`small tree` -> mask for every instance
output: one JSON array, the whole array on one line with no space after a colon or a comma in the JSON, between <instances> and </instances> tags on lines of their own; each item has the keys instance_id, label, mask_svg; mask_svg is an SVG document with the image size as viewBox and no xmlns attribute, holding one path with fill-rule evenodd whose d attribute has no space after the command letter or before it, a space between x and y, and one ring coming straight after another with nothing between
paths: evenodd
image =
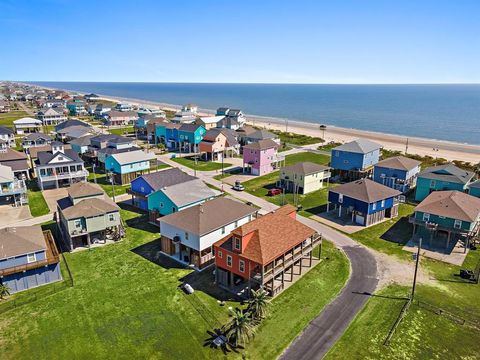
<instances>
[{"instance_id":1,"label":"small tree","mask_svg":"<svg viewBox=\"0 0 480 360\"><path fill-rule=\"evenodd\" d=\"M257 290L251 289L251 299L249 300L247 310L251 313L253 318L257 320L263 319L268 315L271 302L267 292L262 288Z\"/></svg>"},{"instance_id":2,"label":"small tree","mask_svg":"<svg viewBox=\"0 0 480 360\"><path fill-rule=\"evenodd\" d=\"M2 283L0 283L0 299L4 299L4 297L10 295L10 290L8 286Z\"/></svg>"},{"instance_id":3,"label":"small tree","mask_svg":"<svg viewBox=\"0 0 480 360\"><path fill-rule=\"evenodd\" d=\"M244 311L240 309L236 308L235 310L232 310L232 318L229 323L225 327L225 332L229 341L236 347L240 344L244 344L248 342L254 336L255 332L255 327L252 320L252 316L249 311Z\"/></svg>"}]
</instances>

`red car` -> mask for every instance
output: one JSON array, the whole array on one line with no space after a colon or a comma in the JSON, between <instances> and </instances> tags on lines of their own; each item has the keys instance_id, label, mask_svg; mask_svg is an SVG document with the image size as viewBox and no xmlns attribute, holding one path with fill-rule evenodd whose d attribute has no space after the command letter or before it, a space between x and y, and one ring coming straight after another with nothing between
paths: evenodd
<instances>
[{"instance_id":1,"label":"red car","mask_svg":"<svg viewBox=\"0 0 480 360\"><path fill-rule=\"evenodd\" d=\"M268 191L268 196L273 196L278 195L282 193L282 190L278 188L273 188Z\"/></svg>"}]
</instances>

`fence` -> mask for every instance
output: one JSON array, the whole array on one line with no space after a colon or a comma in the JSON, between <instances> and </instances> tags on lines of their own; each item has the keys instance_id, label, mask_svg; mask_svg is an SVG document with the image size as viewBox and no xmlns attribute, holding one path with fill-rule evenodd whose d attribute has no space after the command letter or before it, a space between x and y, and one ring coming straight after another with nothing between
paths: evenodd
<instances>
[{"instance_id":1,"label":"fence","mask_svg":"<svg viewBox=\"0 0 480 360\"><path fill-rule=\"evenodd\" d=\"M469 315L469 318L467 319L460 316L447 311L441 308L431 304L418 300L414 302L414 305L431 312L437 315L446 317L447 319L460 325L468 325L480 329L480 319L476 319L474 315Z\"/></svg>"},{"instance_id":2,"label":"fence","mask_svg":"<svg viewBox=\"0 0 480 360\"><path fill-rule=\"evenodd\" d=\"M208 326L212 328L212 329L217 328L221 328L222 326L218 319L212 311L199 299L195 293L191 294L184 294L187 300L202 318Z\"/></svg>"}]
</instances>

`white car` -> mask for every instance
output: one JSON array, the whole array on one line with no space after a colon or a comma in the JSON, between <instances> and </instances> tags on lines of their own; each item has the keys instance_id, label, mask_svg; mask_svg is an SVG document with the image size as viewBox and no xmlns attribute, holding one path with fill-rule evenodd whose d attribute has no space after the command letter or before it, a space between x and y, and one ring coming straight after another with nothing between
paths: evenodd
<instances>
[{"instance_id":1,"label":"white car","mask_svg":"<svg viewBox=\"0 0 480 360\"><path fill-rule=\"evenodd\" d=\"M238 181L235 181L235 183L233 187L234 190L239 191L244 191L245 188L244 187L240 182L241 181L236 180Z\"/></svg>"}]
</instances>

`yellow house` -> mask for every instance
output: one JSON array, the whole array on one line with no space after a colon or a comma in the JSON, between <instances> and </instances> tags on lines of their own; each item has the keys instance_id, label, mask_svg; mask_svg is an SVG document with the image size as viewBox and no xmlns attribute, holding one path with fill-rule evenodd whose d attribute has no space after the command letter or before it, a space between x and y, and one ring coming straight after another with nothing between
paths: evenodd
<instances>
[{"instance_id":1,"label":"yellow house","mask_svg":"<svg viewBox=\"0 0 480 360\"><path fill-rule=\"evenodd\" d=\"M331 175L329 167L310 162L300 162L293 165L282 168L280 172L280 185L285 188L286 191L297 192L300 194L306 194L321 189L325 181L328 182Z\"/></svg>"}]
</instances>

